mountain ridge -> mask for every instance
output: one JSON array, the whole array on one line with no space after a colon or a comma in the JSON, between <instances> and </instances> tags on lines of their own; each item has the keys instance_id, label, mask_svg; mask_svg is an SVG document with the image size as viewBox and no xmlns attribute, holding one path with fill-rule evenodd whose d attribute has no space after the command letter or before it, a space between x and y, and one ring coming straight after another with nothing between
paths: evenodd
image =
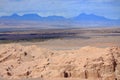
<instances>
[{"instance_id":1,"label":"mountain ridge","mask_svg":"<svg viewBox=\"0 0 120 80\"><path fill-rule=\"evenodd\" d=\"M72 18L74 20L82 20L86 21L91 20L105 20L103 21L107 20L111 20L113 19L109 19L103 16L99 16L94 14L87 14L83 13L77 16Z\"/></svg>"},{"instance_id":2,"label":"mountain ridge","mask_svg":"<svg viewBox=\"0 0 120 80\"><path fill-rule=\"evenodd\" d=\"M11 20L20 22L21 21L37 21L44 22L48 24L48 23L52 23L56 24L57 23L62 23L58 25L67 24L72 25L87 26L120 26L120 19L110 19L103 16L99 16L94 14L87 14L83 13L79 15L71 18L66 18L62 16L57 16L55 15L44 17L37 14L25 14L21 16L17 14L13 14L10 16L4 16L0 17L0 22L3 23L4 21L8 21L9 22ZM9 24L7 23L6 23L4 24ZM12 24L11 22L10 24Z\"/></svg>"},{"instance_id":3,"label":"mountain ridge","mask_svg":"<svg viewBox=\"0 0 120 80\"><path fill-rule=\"evenodd\" d=\"M15 13L9 16L1 16L0 19L6 19L10 20L8 19L17 20L68 20L81 21L95 21L93 20L98 21L105 21L116 20L120 20L120 19L110 19L103 16L96 15L94 14L90 14L82 13L77 16L70 18L66 18L62 16L50 15L52 16L43 17L37 14L25 14L21 16Z\"/></svg>"},{"instance_id":4,"label":"mountain ridge","mask_svg":"<svg viewBox=\"0 0 120 80\"><path fill-rule=\"evenodd\" d=\"M64 17L60 16L53 16L55 15L44 17L40 16L37 14L25 14L21 16L15 13L16 14L13 14L9 16L1 16L0 19L7 20L5 19L10 20L57 20L60 19L58 20L66 19Z\"/></svg>"}]
</instances>

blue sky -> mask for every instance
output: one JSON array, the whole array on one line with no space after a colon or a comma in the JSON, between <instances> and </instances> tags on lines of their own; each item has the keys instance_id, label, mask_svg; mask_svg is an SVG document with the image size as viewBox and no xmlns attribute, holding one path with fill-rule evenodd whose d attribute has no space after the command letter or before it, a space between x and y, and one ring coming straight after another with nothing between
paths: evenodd
<instances>
[{"instance_id":1,"label":"blue sky","mask_svg":"<svg viewBox=\"0 0 120 80\"><path fill-rule=\"evenodd\" d=\"M0 16L6 15L10 15L14 13L19 13L17 14L21 15L29 13L36 13L42 16L59 15L57 16L71 17L76 16L82 13L93 14L99 15L102 16L113 19L117 19L120 18L120 0L0 0Z\"/></svg>"}]
</instances>

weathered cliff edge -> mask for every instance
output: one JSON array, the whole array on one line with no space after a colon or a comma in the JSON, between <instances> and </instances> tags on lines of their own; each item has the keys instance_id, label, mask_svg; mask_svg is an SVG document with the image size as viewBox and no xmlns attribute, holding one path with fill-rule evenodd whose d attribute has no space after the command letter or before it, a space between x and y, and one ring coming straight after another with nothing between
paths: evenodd
<instances>
[{"instance_id":1,"label":"weathered cliff edge","mask_svg":"<svg viewBox=\"0 0 120 80\"><path fill-rule=\"evenodd\" d=\"M102 48L88 47L84 47L77 50L62 50L56 51L58 50L47 50L49 49L40 48L36 46L22 46L18 44L8 44L6 45L0 45L0 77L9 79L13 79L32 78L77 78L75 79L79 78L81 80L85 79L88 80L120 80L120 47Z\"/></svg>"}]
</instances>

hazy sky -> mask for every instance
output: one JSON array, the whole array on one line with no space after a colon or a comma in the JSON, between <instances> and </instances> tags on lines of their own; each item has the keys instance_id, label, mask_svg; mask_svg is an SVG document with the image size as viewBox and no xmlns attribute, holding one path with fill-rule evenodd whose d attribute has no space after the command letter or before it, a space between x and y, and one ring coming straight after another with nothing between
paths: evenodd
<instances>
[{"instance_id":1,"label":"hazy sky","mask_svg":"<svg viewBox=\"0 0 120 80\"><path fill-rule=\"evenodd\" d=\"M19 13L17 14L21 15L29 13L37 13L42 16L56 15L61 16L67 17L71 17L79 15L81 13L94 14L107 17L108 18L110 18L115 19L120 18L120 0L0 0L0 16L6 15L10 15L14 13Z\"/></svg>"}]
</instances>

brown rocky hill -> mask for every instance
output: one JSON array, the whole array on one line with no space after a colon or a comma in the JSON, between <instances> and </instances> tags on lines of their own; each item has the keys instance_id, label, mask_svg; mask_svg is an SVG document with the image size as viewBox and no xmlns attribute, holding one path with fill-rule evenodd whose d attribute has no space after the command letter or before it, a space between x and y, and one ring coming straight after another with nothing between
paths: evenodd
<instances>
[{"instance_id":1,"label":"brown rocky hill","mask_svg":"<svg viewBox=\"0 0 120 80\"><path fill-rule=\"evenodd\" d=\"M1 78L12 79L17 79L38 78L42 78L46 79L51 78L51 79L58 78L64 79L65 78L70 79L75 78L73 79L85 80L83 79L90 80L120 80L120 47L103 48L89 47L90 46L85 47L75 50L51 50L38 47L33 45L34 46L22 46L18 44L3 44L5 45L0 45L0 76Z\"/></svg>"}]
</instances>

